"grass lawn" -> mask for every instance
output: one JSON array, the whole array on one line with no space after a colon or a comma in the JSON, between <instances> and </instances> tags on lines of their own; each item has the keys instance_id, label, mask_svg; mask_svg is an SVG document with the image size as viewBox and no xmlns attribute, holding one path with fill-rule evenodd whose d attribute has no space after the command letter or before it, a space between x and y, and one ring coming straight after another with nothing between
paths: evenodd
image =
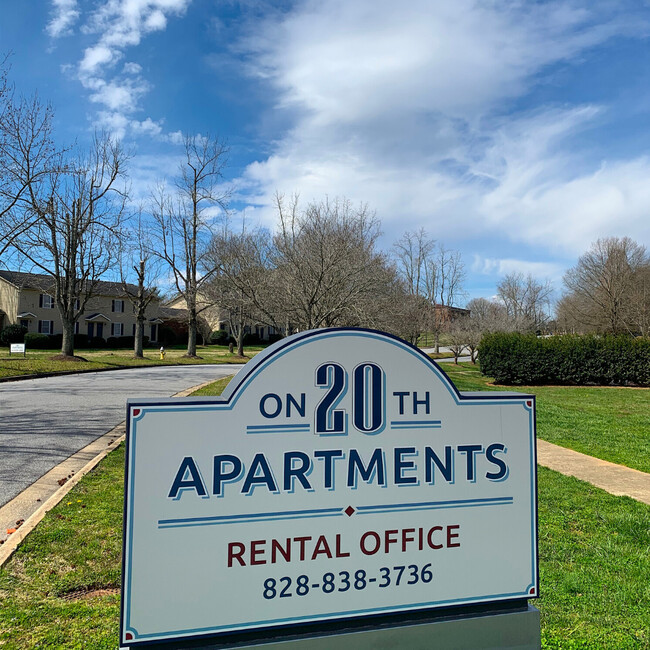
<instances>
[{"instance_id":1,"label":"grass lawn","mask_svg":"<svg viewBox=\"0 0 650 650\"><path fill-rule=\"evenodd\" d=\"M542 439L599 458L650 473L650 388L609 387L536 386L526 387L490 386L491 380L482 376L478 367L470 363L452 364L446 363L441 366L460 390L502 390L530 393L537 395L537 435Z\"/></svg>"},{"instance_id":2,"label":"grass lawn","mask_svg":"<svg viewBox=\"0 0 650 650\"><path fill-rule=\"evenodd\" d=\"M543 648L650 648L650 507L626 498L616 498L574 479L540 468L539 481L540 565L542 596L536 603L542 613ZM0 572L0 644L10 648L57 647L115 648L118 633L124 449L122 445L70 492L67 498L49 513Z\"/></svg>"},{"instance_id":3,"label":"grass lawn","mask_svg":"<svg viewBox=\"0 0 650 650\"><path fill-rule=\"evenodd\" d=\"M76 354L87 360L86 362L54 361L50 358L58 354L61 350L38 350L28 351L25 359L17 355L10 357L7 350L0 348L0 378L39 373L96 370L121 367L145 367L159 365L201 364L212 363L243 363L264 348L260 346L245 347L246 359L230 353L227 347L217 346L197 346L197 355L201 358L193 359L184 357L186 346L175 346L166 350L165 361L160 361L159 349L144 349L144 359L136 359L130 350L117 350L101 349L77 350Z\"/></svg>"},{"instance_id":4,"label":"grass lawn","mask_svg":"<svg viewBox=\"0 0 650 650\"><path fill-rule=\"evenodd\" d=\"M539 537L542 598L534 602L542 612L542 647L562 649L629 648L650 648L650 507L627 498L614 497L581 481L539 468ZM58 506L49 513L0 572L0 645L10 648L57 647L115 648L118 634L124 451L122 445L81 481ZM455 368L449 364L443 366L457 380L461 389L478 389L483 381L471 366ZM590 404L590 389L568 389L576 391L566 415L576 429L587 416L579 407L581 390ZM635 428L637 407L627 405L614 421L613 428ZM227 379L203 390L217 395L227 383ZM542 391L536 389L540 404L538 415L540 422L553 410L542 411ZM602 389L624 391L624 405L637 392L624 389Z\"/></svg>"}]
</instances>

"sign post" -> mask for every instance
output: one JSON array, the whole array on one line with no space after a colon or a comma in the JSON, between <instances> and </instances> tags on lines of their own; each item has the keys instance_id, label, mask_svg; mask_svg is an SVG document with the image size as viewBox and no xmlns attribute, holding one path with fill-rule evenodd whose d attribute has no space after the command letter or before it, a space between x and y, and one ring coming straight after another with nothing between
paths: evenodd
<instances>
[{"instance_id":1,"label":"sign post","mask_svg":"<svg viewBox=\"0 0 650 650\"><path fill-rule=\"evenodd\" d=\"M223 397L128 401L121 643L133 647L173 641L175 647L189 647L194 643L237 644L305 637L371 628L374 635L383 627L439 618L441 635L445 624L481 614L474 638L481 639L494 621L487 613L528 612L527 599L538 595L535 430L535 397L518 393L459 393L441 369L419 350L388 334L358 328L307 331L280 341L250 361L231 382Z\"/></svg>"}]
</instances>

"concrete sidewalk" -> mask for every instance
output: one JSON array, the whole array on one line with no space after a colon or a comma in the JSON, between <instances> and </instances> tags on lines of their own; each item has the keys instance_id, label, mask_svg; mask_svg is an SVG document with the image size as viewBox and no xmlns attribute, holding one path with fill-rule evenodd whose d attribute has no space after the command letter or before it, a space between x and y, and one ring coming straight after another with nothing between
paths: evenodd
<instances>
[{"instance_id":1,"label":"concrete sidewalk","mask_svg":"<svg viewBox=\"0 0 650 650\"><path fill-rule=\"evenodd\" d=\"M538 439L537 444L537 463L543 466L590 483L616 496L627 496L644 503L650 505L650 474L593 457Z\"/></svg>"}]
</instances>

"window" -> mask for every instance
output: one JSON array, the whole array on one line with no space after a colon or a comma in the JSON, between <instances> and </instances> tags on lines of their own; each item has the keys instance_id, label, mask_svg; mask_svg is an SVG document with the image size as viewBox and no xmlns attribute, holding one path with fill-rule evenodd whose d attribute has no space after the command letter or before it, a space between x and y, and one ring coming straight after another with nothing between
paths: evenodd
<instances>
[{"instance_id":1,"label":"window","mask_svg":"<svg viewBox=\"0 0 650 650\"><path fill-rule=\"evenodd\" d=\"M52 296L45 294L39 294L39 307L46 309L54 309L54 300Z\"/></svg>"},{"instance_id":2,"label":"window","mask_svg":"<svg viewBox=\"0 0 650 650\"><path fill-rule=\"evenodd\" d=\"M157 324L153 324L149 327L151 327L151 331L150 340L153 341L157 341L157 334L158 328Z\"/></svg>"},{"instance_id":3,"label":"window","mask_svg":"<svg viewBox=\"0 0 650 650\"><path fill-rule=\"evenodd\" d=\"M80 306L80 299L75 297L73 309L77 311L79 310Z\"/></svg>"},{"instance_id":4,"label":"window","mask_svg":"<svg viewBox=\"0 0 650 650\"><path fill-rule=\"evenodd\" d=\"M123 313L124 311L124 300L114 299L112 301L112 312Z\"/></svg>"},{"instance_id":5,"label":"window","mask_svg":"<svg viewBox=\"0 0 650 650\"><path fill-rule=\"evenodd\" d=\"M38 320L38 333L46 334L50 335L54 333L54 321L48 320Z\"/></svg>"},{"instance_id":6,"label":"window","mask_svg":"<svg viewBox=\"0 0 650 650\"><path fill-rule=\"evenodd\" d=\"M123 324L121 323L111 323L111 336L122 336L123 334Z\"/></svg>"}]
</instances>

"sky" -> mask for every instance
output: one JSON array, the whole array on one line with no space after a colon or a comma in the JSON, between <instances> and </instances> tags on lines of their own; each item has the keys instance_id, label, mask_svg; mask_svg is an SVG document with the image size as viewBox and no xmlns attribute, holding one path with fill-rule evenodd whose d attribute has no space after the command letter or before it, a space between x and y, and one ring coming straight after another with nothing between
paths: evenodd
<instances>
[{"instance_id":1,"label":"sky","mask_svg":"<svg viewBox=\"0 0 650 650\"><path fill-rule=\"evenodd\" d=\"M146 197L152 184L176 173L182 134L215 134L228 144L230 153L223 181L232 189L232 217L272 228L276 220L272 197L299 193L302 204L340 196L370 206L382 224L381 246L386 250L405 232L423 228L443 246L460 251L465 265L467 298L492 297L505 274L517 271L551 281L560 296L563 275L598 237L627 236L650 249L650 2L621 0L558 1L382 0L92 0L4 0L0 22L0 53L11 53L11 79L26 96L36 91L55 108L57 138L62 142L87 142L99 128L121 138L131 152L130 173L134 198Z\"/></svg>"}]
</instances>

